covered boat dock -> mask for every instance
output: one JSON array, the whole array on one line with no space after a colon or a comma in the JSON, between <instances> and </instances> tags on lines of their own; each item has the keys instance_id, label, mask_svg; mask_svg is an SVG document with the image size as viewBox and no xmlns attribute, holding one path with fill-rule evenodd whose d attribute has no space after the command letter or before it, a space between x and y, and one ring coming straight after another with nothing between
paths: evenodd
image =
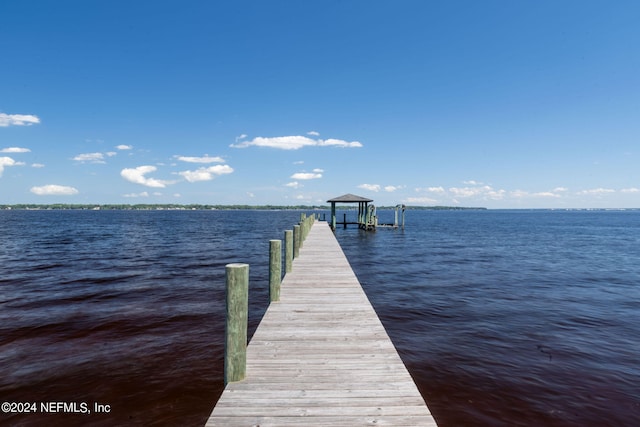
<instances>
[{"instance_id":1,"label":"covered boat dock","mask_svg":"<svg viewBox=\"0 0 640 427\"><path fill-rule=\"evenodd\" d=\"M378 227L385 227L398 228L399 224L398 215L401 211L401 226L404 230L404 218L405 204L398 204L395 208L395 220L393 224L382 224L378 222L378 218L375 207L372 203L374 200L348 193L344 195L326 201L331 204L331 219L329 224L334 231L337 225L343 225L345 229L348 224L353 225L357 225L360 229L369 230L374 230ZM336 215L336 203L358 204L357 221L348 222L346 213L344 214L342 222L338 221Z\"/></svg>"},{"instance_id":2,"label":"covered boat dock","mask_svg":"<svg viewBox=\"0 0 640 427\"><path fill-rule=\"evenodd\" d=\"M346 228L347 224L351 224L358 225L359 228L364 229L375 226L374 221L373 214L375 211L374 205L368 205L374 200L352 194L349 193L329 200L326 202L331 203L331 220L330 224L332 229L335 230L338 223L336 217L336 203L343 203L350 204L357 203L358 207L357 222L347 222L345 213L343 222L341 223Z\"/></svg>"}]
</instances>

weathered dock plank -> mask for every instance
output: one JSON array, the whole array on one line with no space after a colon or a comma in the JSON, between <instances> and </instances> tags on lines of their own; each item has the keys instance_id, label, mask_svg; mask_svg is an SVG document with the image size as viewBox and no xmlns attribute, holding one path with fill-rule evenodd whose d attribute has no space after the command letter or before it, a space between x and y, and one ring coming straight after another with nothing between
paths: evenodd
<instances>
[{"instance_id":1,"label":"weathered dock plank","mask_svg":"<svg viewBox=\"0 0 640 427\"><path fill-rule=\"evenodd\" d=\"M272 302L248 346L246 379L227 385L205 426L369 426L436 426L435 421L364 292L330 228L326 223L316 223L311 229L289 273L282 280L279 302Z\"/></svg>"}]
</instances>

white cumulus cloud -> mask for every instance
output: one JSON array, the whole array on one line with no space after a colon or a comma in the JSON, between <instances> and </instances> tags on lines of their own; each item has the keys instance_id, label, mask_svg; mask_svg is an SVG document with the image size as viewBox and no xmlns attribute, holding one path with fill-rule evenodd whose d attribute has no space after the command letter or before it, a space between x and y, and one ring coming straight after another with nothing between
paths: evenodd
<instances>
[{"instance_id":1,"label":"white cumulus cloud","mask_svg":"<svg viewBox=\"0 0 640 427\"><path fill-rule=\"evenodd\" d=\"M5 153L23 153L30 152L31 150L27 148L15 147L8 147L1 150L0 151L0 152Z\"/></svg>"},{"instance_id":2,"label":"white cumulus cloud","mask_svg":"<svg viewBox=\"0 0 640 427\"><path fill-rule=\"evenodd\" d=\"M415 188L416 193L417 192L426 192L438 194L442 195L447 193L445 192L448 192L441 186L437 186L439 187L429 187L423 188L421 187Z\"/></svg>"},{"instance_id":3,"label":"white cumulus cloud","mask_svg":"<svg viewBox=\"0 0 640 427\"><path fill-rule=\"evenodd\" d=\"M17 165L17 162L13 159L9 157L0 157L0 176L2 176L5 167L9 166L13 166Z\"/></svg>"},{"instance_id":4,"label":"white cumulus cloud","mask_svg":"<svg viewBox=\"0 0 640 427\"><path fill-rule=\"evenodd\" d=\"M233 173L234 169L228 165L215 165L217 166L206 167L208 168L203 167L193 171L184 171L177 173L182 176L189 182L208 181L214 179L216 176Z\"/></svg>"},{"instance_id":5,"label":"white cumulus cloud","mask_svg":"<svg viewBox=\"0 0 640 427\"><path fill-rule=\"evenodd\" d=\"M603 188L594 188L596 189L591 189L579 191L577 194L582 195L602 195L604 194L615 193L615 190L611 189Z\"/></svg>"},{"instance_id":6,"label":"white cumulus cloud","mask_svg":"<svg viewBox=\"0 0 640 427\"><path fill-rule=\"evenodd\" d=\"M161 180L153 178L146 177L145 175L156 171L158 169L154 166L148 165L144 165L134 168L126 168L121 171L121 175L124 179L133 183L144 185L150 187L159 188L163 188L167 185L174 183L171 181Z\"/></svg>"},{"instance_id":7,"label":"white cumulus cloud","mask_svg":"<svg viewBox=\"0 0 640 427\"><path fill-rule=\"evenodd\" d=\"M378 192L382 190L386 192L394 192L404 187L401 186L397 186L389 185L384 186L384 187L378 184L361 184L357 187L369 191Z\"/></svg>"},{"instance_id":8,"label":"white cumulus cloud","mask_svg":"<svg viewBox=\"0 0 640 427\"><path fill-rule=\"evenodd\" d=\"M560 198L561 196L562 195L552 192L537 192L532 194L532 196L536 197L549 198Z\"/></svg>"},{"instance_id":9,"label":"white cumulus cloud","mask_svg":"<svg viewBox=\"0 0 640 427\"><path fill-rule=\"evenodd\" d=\"M436 200L426 197L410 197L405 200L405 203L410 204L431 204L436 203Z\"/></svg>"},{"instance_id":10,"label":"white cumulus cloud","mask_svg":"<svg viewBox=\"0 0 640 427\"><path fill-rule=\"evenodd\" d=\"M124 194L123 196L127 198L149 197L149 193L145 191L138 193L134 193Z\"/></svg>"},{"instance_id":11,"label":"white cumulus cloud","mask_svg":"<svg viewBox=\"0 0 640 427\"><path fill-rule=\"evenodd\" d=\"M295 181L285 184L285 186L290 187L296 189L302 186L302 185L297 182L298 181Z\"/></svg>"},{"instance_id":12,"label":"white cumulus cloud","mask_svg":"<svg viewBox=\"0 0 640 427\"><path fill-rule=\"evenodd\" d=\"M333 146L351 148L359 148L363 146L360 142L357 141L349 142L343 140L337 139L329 139L325 140L318 140L317 146Z\"/></svg>"},{"instance_id":13,"label":"white cumulus cloud","mask_svg":"<svg viewBox=\"0 0 640 427\"><path fill-rule=\"evenodd\" d=\"M455 197L480 197L488 199L499 200L505 197L506 190L496 190L488 185L484 185L480 187L455 187L449 188L449 192Z\"/></svg>"},{"instance_id":14,"label":"white cumulus cloud","mask_svg":"<svg viewBox=\"0 0 640 427\"><path fill-rule=\"evenodd\" d=\"M84 163L105 163L104 158L104 154L99 152L94 152L96 153L88 153L80 154L74 157L73 160L78 161Z\"/></svg>"},{"instance_id":15,"label":"white cumulus cloud","mask_svg":"<svg viewBox=\"0 0 640 427\"><path fill-rule=\"evenodd\" d=\"M126 145L122 144L115 147L118 150L129 150L133 149L133 146L129 145Z\"/></svg>"},{"instance_id":16,"label":"white cumulus cloud","mask_svg":"<svg viewBox=\"0 0 640 427\"><path fill-rule=\"evenodd\" d=\"M620 190L623 193L636 193L640 192L640 189L636 188L628 188Z\"/></svg>"},{"instance_id":17,"label":"white cumulus cloud","mask_svg":"<svg viewBox=\"0 0 640 427\"><path fill-rule=\"evenodd\" d=\"M331 146L347 148L353 148L362 147L361 143L357 141L350 142L338 139L329 139L325 140L319 139L315 139L299 135L297 136L265 137L257 137L251 140L243 141L239 142L237 139L236 143L230 145L230 147L239 148L244 148L252 146L273 148L287 150L296 150L306 146Z\"/></svg>"},{"instance_id":18,"label":"white cumulus cloud","mask_svg":"<svg viewBox=\"0 0 640 427\"><path fill-rule=\"evenodd\" d=\"M78 190L74 187L58 185L52 184L41 186L35 186L30 189L31 192L37 195L73 195L78 194Z\"/></svg>"},{"instance_id":19,"label":"white cumulus cloud","mask_svg":"<svg viewBox=\"0 0 640 427\"><path fill-rule=\"evenodd\" d=\"M300 173L295 173L289 178L296 180L306 180L317 179L322 178L322 174L314 172L310 173L304 172L298 172Z\"/></svg>"},{"instance_id":20,"label":"white cumulus cloud","mask_svg":"<svg viewBox=\"0 0 640 427\"><path fill-rule=\"evenodd\" d=\"M437 187L428 187L427 190L429 192L438 194L442 194L446 192L445 189L441 186Z\"/></svg>"},{"instance_id":21,"label":"white cumulus cloud","mask_svg":"<svg viewBox=\"0 0 640 427\"><path fill-rule=\"evenodd\" d=\"M510 192L510 196L512 197L519 198L524 198L530 195L529 194L527 191L517 189Z\"/></svg>"},{"instance_id":22,"label":"white cumulus cloud","mask_svg":"<svg viewBox=\"0 0 640 427\"><path fill-rule=\"evenodd\" d=\"M477 187L455 187L449 188L449 192L455 197L462 197L466 198L473 197L480 197L485 199L500 200L504 198L506 191L501 189L497 190L488 185L485 185Z\"/></svg>"},{"instance_id":23,"label":"white cumulus cloud","mask_svg":"<svg viewBox=\"0 0 640 427\"><path fill-rule=\"evenodd\" d=\"M478 188L466 187L461 188L455 187L451 187L453 188L449 188L449 192L453 194L458 197L470 197L478 195L482 192L482 190Z\"/></svg>"},{"instance_id":24,"label":"white cumulus cloud","mask_svg":"<svg viewBox=\"0 0 640 427\"><path fill-rule=\"evenodd\" d=\"M221 157L217 156L215 157L211 157L207 155L201 157L197 157L181 156L175 155L177 156L173 156L178 160L185 162L192 163L201 163L205 164L212 163L223 163L226 161Z\"/></svg>"},{"instance_id":25,"label":"white cumulus cloud","mask_svg":"<svg viewBox=\"0 0 640 427\"><path fill-rule=\"evenodd\" d=\"M380 191L381 187L380 185L376 184L362 184L358 185L358 188L364 189L370 191L376 192Z\"/></svg>"},{"instance_id":26,"label":"white cumulus cloud","mask_svg":"<svg viewBox=\"0 0 640 427\"><path fill-rule=\"evenodd\" d=\"M12 114L0 113L0 127L17 126L27 126L40 123L40 119L36 116L32 115Z\"/></svg>"}]
</instances>

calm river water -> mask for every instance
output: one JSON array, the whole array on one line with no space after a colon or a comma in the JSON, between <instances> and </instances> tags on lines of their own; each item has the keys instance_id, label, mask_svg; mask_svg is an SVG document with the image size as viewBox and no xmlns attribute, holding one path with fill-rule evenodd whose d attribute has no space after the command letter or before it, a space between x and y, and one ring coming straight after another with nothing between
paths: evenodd
<instances>
[{"instance_id":1,"label":"calm river water","mask_svg":"<svg viewBox=\"0 0 640 427\"><path fill-rule=\"evenodd\" d=\"M640 426L640 211L407 211L405 230L382 229L374 233L339 229L335 233L368 295L430 407L440 426ZM250 333L256 327L268 303L268 240L279 238L300 219L298 211L15 211L0 211L0 402L37 402L37 414L0 413L0 425L181 425L202 426L222 390L224 323L224 265L230 262L250 263ZM58 413L43 413L40 405L67 403ZM384 222L393 222L393 212L378 212Z\"/></svg>"}]
</instances>

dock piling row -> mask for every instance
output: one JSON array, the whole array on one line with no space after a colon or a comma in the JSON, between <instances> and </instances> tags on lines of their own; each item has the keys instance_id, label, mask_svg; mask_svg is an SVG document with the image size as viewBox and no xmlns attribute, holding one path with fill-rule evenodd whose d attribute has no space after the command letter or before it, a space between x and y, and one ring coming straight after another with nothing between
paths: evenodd
<instances>
[{"instance_id":1,"label":"dock piling row","mask_svg":"<svg viewBox=\"0 0 640 427\"><path fill-rule=\"evenodd\" d=\"M242 263L232 263L226 265L226 312L224 378L225 385L229 383L243 380L246 375L246 359L248 316L248 299L249 265ZM303 213L299 224L293 226L293 230L285 230L285 274L291 272L293 267L293 260L299 256L299 250L302 244L315 220L315 215L307 216ZM280 287L282 279L282 240L275 239L269 241L269 288L270 302L277 302L280 298Z\"/></svg>"}]
</instances>

